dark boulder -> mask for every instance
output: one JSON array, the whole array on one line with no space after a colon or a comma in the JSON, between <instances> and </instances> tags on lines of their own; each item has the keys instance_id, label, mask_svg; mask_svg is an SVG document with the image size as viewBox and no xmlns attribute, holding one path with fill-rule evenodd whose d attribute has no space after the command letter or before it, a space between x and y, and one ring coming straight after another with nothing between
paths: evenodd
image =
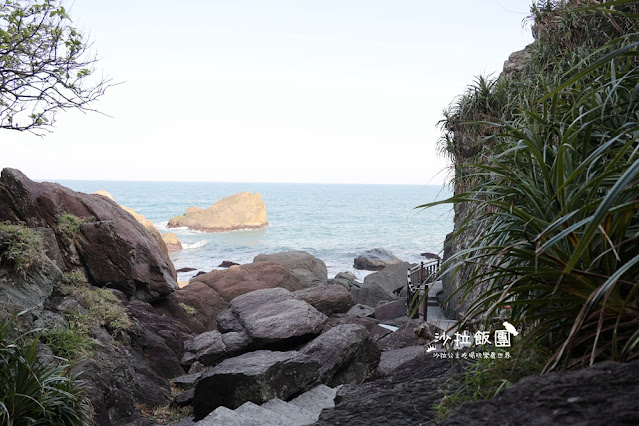
<instances>
[{"instance_id":1,"label":"dark boulder","mask_svg":"<svg viewBox=\"0 0 639 426\"><path fill-rule=\"evenodd\" d=\"M639 360L628 363L603 362L588 368L562 374L556 373L526 377L511 387L502 391L494 398L484 401L470 403L455 411L440 424L447 426L463 425L468 426L503 423L504 421L512 425L563 425L576 424L588 426L604 425L635 425L639 423Z\"/></svg>"},{"instance_id":2,"label":"dark boulder","mask_svg":"<svg viewBox=\"0 0 639 426\"><path fill-rule=\"evenodd\" d=\"M324 384L333 387L343 384L361 383L372 374L380 360L380 351L371 339L367 330L364 326L355 324L347 324L334 327L321 335L302 348L299 352L310 356L321 365L319 381Z\"/></svg>"},{"instance_id":3,"label":"dark boulder","mask_svg":"<svg viewBox=\"0 0 639 426\"><path fill-rule=\"evenodd\" d=\"M219 406L223 406L234 409L248 401L259 404L274 398L285 400L308 389L317 379L320 365L310 357L294 351L288 352L274 352L261 350L225 360L210 371L203 374L195 388L193 403L195 417L198 421Z\"/></svg>"},{"instance_id":4,"label":"dark boulder","mask_svg":"<svg viewBox=\"0 0 639 426\"><path fill-rule=\"evenodd\" d=\"M231 266L235 266L240 264L234 262L225 260L219 265L218 266L218 267L223 268L230 268Z\"/></svg>"},{"instance_id":5,"label":"dark boulder","mask_svg":"<svg viewBox=\"0 0 639 426\"><path fill-rule=\"evenodd\" d=\"M451 371L451 364L425 353L399 366L389 376L361 384L345 385L339 390L335 399L336 405L333 409L326 409L322 411L320 418L314 425L318 426L349 425L403 425L436 424L437 414L433 409L433 405L440 401L443 395L441 389L450 393L446 383ZM486 422L481 424L501 424L512 418L509 412L500 410L502 416L497 423ZM484 420L478 416L477 421Z\"/></svg>"},{"instance_id":6,"label":"dark boulder","mask_svg":"<svg viewBox=\"0 0 639 426\"><path fill-rule=\"evenodd\" d=\"M350 292L340 285L335 284L333 285L322 285L297 291L293 293L297 299L303 300L310 304L325 315L330 315L334 313L343 313L348 311L354 304L354 300Z\"/></svg>"}]
</instances>

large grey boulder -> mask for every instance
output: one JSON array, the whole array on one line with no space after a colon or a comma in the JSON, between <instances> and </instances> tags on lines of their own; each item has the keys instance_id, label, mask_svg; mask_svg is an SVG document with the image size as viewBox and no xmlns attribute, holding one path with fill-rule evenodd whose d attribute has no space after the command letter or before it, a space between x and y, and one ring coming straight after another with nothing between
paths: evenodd
<instances>
[{"instance_id":1,"label":"large grey boulder","mask_svg":"<svg viewBox=\"0 0 639 426\"><path fill-rule=\"evenodd\" d=\"M321 368L319 380L324 384L333 387L343 384L361 383L372 374L380 361L380 351L375 343L371 340L366 327L356 324L337 325L302 348L300 352L308 355L320 364Z\"/></svg>"},{"instance_id":2,"label":"large grey boulder","mask_svg":"<svg viewBox=\"0 0 639 426\"><path fill-rule=\"evenodd\" d=\"M259 404L274 398L285 400L308 389L317 380L320 369L320 364L309 356L295 351L285 352L275 352L264 350L260 350L224 360L210 371L203 374L195 388L193 407L196 421L202 418L219 406L223 406L234 409L248 401Z\"/></svg>"},{"instance_id":3,"label":"large grey boulder","mask_svg":"<svg viewBox=\"0 0 639 426\"><path fill-rule=\"evenodd\" d=\"M386 266L383 270L367 275L364 280L364 286L368 286L374 284L378 286L390 295L398 295L402 288L406 287L407 283L407 271L411 266L411 264L406 262L399 263Z\"/></svg>"},{"instance_id":4,"label":"large grey boulder","mask_svg":"<svg viewBox=\"0 0 639 426\"><path fill-rule=\"evenodd\" d=\"M223 334L215 330L196 335L192 340L185 342L185 352L180 363L184 366L189 367L197 361L204 366L213 366L220 362L224 359L238 354L245 350L250 345L251 341L246 332L231 332Z\"/></svg>"},{"instance_id":5,"label":"large grey boulder","mask_svg":"<svg viewBox=\"0 0 639 426\"><path fill-rule=\"evenodd\" d=\"M226 353L226 346L223 341L221 333L216 330L197 335L189 341L185 342L185 352L181 360L181 364L188 367L196 361L200 362L204 365L213 365L218 361L222 359Z\"/></svg>"},{"instance_id":6,"label":"large grey boulder","mask_svg":"<svg viewBox=\"0 0 639 426\"><path fill-rule=\"evenodd\" d=\"M391 252L382 248L375 248L362 253L355 258L353 268L360 270L366 270L377 271L383 269L389 265L401 263L402 261L391 253Z\"/></svg>"},{"instance_id":7,"label":"large grey boulder","mask_svg":"<svg viewBox=\"0 0 639 426\"><path fill-rule=\"evenodd\" d=\"M323 261L304 251L290 251L271 254L260 254L254 258L253 263L269 261L283 265L289 268L295 275L301 279L304 287L311 287L325 282L328 278L326 265Z\"/></svg>"},{"instance_id":8,"label":"large grey boulder","mask_svg":"<svg viewBox=\"0 0 639 426\"><path fill-rule=\"evenodd\" d=\"M396 297L382 288L375 281L360 285L362 287L355 287L351 288L351 294L353 295L355 303L369 306L374 308L381 303L396 299Z\"/></svg>"},{"instance_id":9,"label":"large grey boulder","mask_svg":"<svg viewBox=\"0 0 639 426\"><path fill-rule=\"evenodd\" d=\"M325 315L330 315L334 313L342 313L347 312L354 304L354 298L348 290L342 286L337 284L331 285L322 285L294 292L295 297L299 299L307 302Z\"/></svg>"},{"instance_id":10,"label":"large grey boulder","mask_svg":"<svg viewBox=\"0 0 639 426\"><path fill-rule=\"evenodd\" d=\"M251 339L254 347L282 350L293 348L310 340L320 334L328 317L320 312L308 303L295 297L294 294L283 288L275 288L254 291L237 297L231 301L229 308ZM233 323L229 313L224 316L229 323Z\"/></svg>"}]
</instances>

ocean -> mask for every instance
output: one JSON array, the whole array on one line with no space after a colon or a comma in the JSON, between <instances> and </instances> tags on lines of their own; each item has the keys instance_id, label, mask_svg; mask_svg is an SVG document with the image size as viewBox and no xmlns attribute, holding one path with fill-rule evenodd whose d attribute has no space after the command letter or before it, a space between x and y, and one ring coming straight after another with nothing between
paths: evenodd
<instances>
[{"instance_id":1,"label":"ocean","mask_svg":"<svg viewBox=\"0 0 639 426\"><path fill-rule=\"evenodd\" d=\"M95 181L56 181L76 191L91 193L101 189L110 192L118 203L132 208L153 222L160 232L175 232L184 247L182 251L169 254L177 269L188 267L207 272L216 268L224 260L240 263L249 263L260 253L273 253L292 250L304 250L324 261L330 278L343 271L353 272L361 281L370 272L354 270L353 259L362 252L374 248L385 248L404 261L419 262L421 252L441 253L446 234L453 230L453 213L450 206L439 206L426 210L414 208L419 205L449 196L449 190L441 186L262 183L160 182ZM260 192L265 203L270 226L256 230L243 230L211 234L179 228L168 229L166 225L171 217L183 214L189 206L208 207L221 198L243 191ZM196 272L178 274L178 279L185 281L192 277Z\"/></svg>"}]
</instances>

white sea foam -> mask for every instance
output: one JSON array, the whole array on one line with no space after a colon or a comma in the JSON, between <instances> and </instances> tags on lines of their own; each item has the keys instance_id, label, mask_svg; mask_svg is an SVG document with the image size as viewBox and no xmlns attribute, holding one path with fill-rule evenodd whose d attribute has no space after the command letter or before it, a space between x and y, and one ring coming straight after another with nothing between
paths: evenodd
<instances>
[{"instance_id":1,"label":"white sea foam","mask_svg":"<svg viewBox=\"0 0 639 426\"><path fill-rule=\"evenodd\" d=\"M183 250L190 250L200 248L205 246L209 243L206 241L197 241L199 242L189 243L182 243L182 246Z\"/></svg>"}]
</instances>

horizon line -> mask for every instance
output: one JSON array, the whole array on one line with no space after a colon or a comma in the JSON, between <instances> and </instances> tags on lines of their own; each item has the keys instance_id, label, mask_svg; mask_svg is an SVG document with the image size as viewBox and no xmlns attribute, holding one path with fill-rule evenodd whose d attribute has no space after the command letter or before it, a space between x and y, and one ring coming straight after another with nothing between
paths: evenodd
<instances>
[{"instance_id":1,"label":"horizon line","mask_svg":"<svg viewBox=\"0 0 639 426\"><path fill-rule=\"evenodd\" d=\"M249 184L271 184L324 185L375 185L398 186L436 186L447 187L447 183L425 183L421 184L415 183L367 183L345 182L298 182L264 181L210 181L188 180L178 180L174 181L170 180L153 180L131 179L77 179L59 178L55 179L49 178L36 178L31 180L42 182L56 182L63 181L86 182L129 182L152 183L230 183L234 184L238 183Z\"/></svg>"}]
</instances>

